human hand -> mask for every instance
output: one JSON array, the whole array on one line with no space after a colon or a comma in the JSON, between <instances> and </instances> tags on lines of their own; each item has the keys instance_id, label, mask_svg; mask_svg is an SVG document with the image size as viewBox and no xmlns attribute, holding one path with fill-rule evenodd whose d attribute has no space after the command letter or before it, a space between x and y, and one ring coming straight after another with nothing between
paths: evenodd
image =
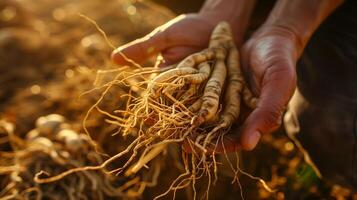
<instances>
[{"instance_id":1,"label":"human hand","mask_svg":"<svg viewBox=\"0 0 357 200\"><path fill-rule=\"evenodd\" d=\"M192 54L201 50L207 47L211 33L215 26L221 21L226 21L231 24L232 32L238 37L234 38L238 46L243 38L250 16L255 4L255 0L206 0L205 4L197 14L193 14L181 15L161 26L157 28L152 32L143 38L136 40L118 48L112 54L112 60L116 63L122 65L129 64L123 56L124 56L138 63L141 63L151 57L159 53L163 56L163 62L160 66L165 66L173 64Z\"/></svg>"},{"instance_id":2,"label":"human hand","mask_svg":"<svg viewBox=\"0 0 357 200\"><path fill-rule=\"evenodd\" d=\"M189 14L185 15L181 15L161 26L157 28L145 37L136 40L118 48L112 54L112 60L118 64L127 64L127 62L119 52L123 53L127 57L139 63L141 63L151 57L160 53L163 57L163 62L160 66L165 66L173 64L181 60L187 56L203 49L207 47L210 36L213 29L218 22L218 20L210 16L199 14Z\"/></svg>"},{"instance_id":3,"label":"human hand","mask_svg":"<svg viewBox=\"0 0 357 200\"><path fill-rule=\"evenodd\" d=\"M259 141L261 134L269 133L275 130L280 126L282 113L291 96L295 88L296 82L295 66L299 47L297 38L293 32L286 28L277 26L273 27L268 26L262 28L247 41L242 50L242 64L252 90L260 99L258 106L248 117L245 121L241 129L239 138L235 135L230 135L225 138L225 147L227 151L233 151L241 148L247 150L253 149ZM121 47L114 51L112 57L113 61L119 64L127 64L124 58L118 52L122 53L134 61L141 63L152 56L161 52L164 59L163 67L177 62L189 55L207 47L210 35L217 22L216 21L198 14L189 14L180 16L161 26L145 37L134 41ZM222 147L217 147L217 150L222 149ZM242 38L236 39L238 42Z\"/></svg>"},{"instance_id":4,"label":"human hand","mask_svg":"<svg viewBox=\"0 0 357 200\"><path fill-rule=\"evenodd\" d=\"M262 134L269 133L277 129L280 125L283 111L294 91L296 84L296 77L295 66L297 60L311 36L324 19L328 16L339 6L343 3L343 0L310 1L298 0L278 0L264 24L245 44L242 50L242 64L252 90L260 99L257 108L247 117L240 130L240 134L233 134L224 141L227 151L233 151L239 149L251 150L256 146Z\"/></svg>"},{"instance_id":5,"label":"human hand","mask_svg":"<svg viewBox=\"0 0 357 200\"><path fill-rule=\"evenodd\" d=\"M199 12L201 13L193 14L181 15L161 26L157 28L149 34L139 39L124 45L113 51L112 56L112 60L116 63L122 65L129 64L123 56L122 54L136 62L141 63L153 56L161 53L164 62L159 66L161 67L170 65L178 62L189 55L208 47L209 40L212 32L217 23L228 18L219 14L210 12L209 13ZM233 33L237 33L235 40L238 46L242 39L246 24L247 23L241 23L231 23ZM241 21L245 21L246 19L242 17Z\"/></svg>"},{"instance_id":6,"label":"human hand","mask_svg":"<svg viewBox=\"0 0 357 200\"><path fill-rule=\"evenodd\" d=\"M298 56L302 50L302 46L293 31L286 27L280 26L273 26L269 25L261 28L243 45L241 58L243 70L247 76L248 84L253 92L259 99L257 108L252 111L245 120L239 131L240 133L227 136L224 141L224 146L227 151L234 151L239 149L252 150L257 144L262 134L266 134L275 130L280 126L282 119L282 115L285 108L295 89L296 83L296 74L295 67ZM222 147L217 148L222 150Z\"/></svg>"}]
</instances>

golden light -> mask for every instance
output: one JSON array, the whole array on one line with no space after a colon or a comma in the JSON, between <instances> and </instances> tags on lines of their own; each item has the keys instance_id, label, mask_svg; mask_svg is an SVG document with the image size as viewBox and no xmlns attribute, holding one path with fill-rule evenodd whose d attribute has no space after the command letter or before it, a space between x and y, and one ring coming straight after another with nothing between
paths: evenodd
<instances>
[{"instance_id":1,"label":"golden light","mask_svg":"<svg viewBox=\"0 0 357 200\"><path fill-rule=\"evenodd\" d=\"M38 85L35 85L31 86L30 90L32 94L37 94L41 93L41 87Z\"/></svg>"},{"instance_id":2,"label":"golden light","mask_svg":"<svg viewBox=\"0 0 357 200\"><path fill-rule=\"evenodd\" d=\"M71 69L67 69L65 72L65 76L68 78L72 78L74 75L74 71Z\"/></svg>"},{"instance_id":3,"label":"golden light","mask_svg":"<svg viewBox=\"0 0 357 200\"><path fill-rule=\"evenodd\" d=\"M292 151L294 148L294 144L291 142L286 142L284 146L285 150L290 151Z\"/></svg>"},{"instance_id":4,"label":"golden light","mask_svg":"<svg viewBox=\"0 0 357 200\"><path fill-rule=\"evenodd\" d=\"M1 13L1 16L4 21L9 21L15 17L17 13L16 14L16 10L15 8L11 6L8 6L4 8Z\"/></svg>"}]
</instances>

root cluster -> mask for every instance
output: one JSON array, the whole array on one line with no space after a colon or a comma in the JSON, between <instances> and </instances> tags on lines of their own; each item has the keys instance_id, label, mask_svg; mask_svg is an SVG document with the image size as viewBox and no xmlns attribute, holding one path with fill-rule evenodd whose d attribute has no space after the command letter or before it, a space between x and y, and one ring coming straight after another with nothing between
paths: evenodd
<instances>
[{"instance_id":1,"label":"root cluster","mask_svg":"<svg viewBox=\"0 0 357 200\"><path fill-rule=\"evenodd\" d=\"M252 94L246 84L240 65L239 53L234 43L229 25L225 22L220 22L213 31L208 48L202 51L189 56L176 65L162 69L156 68L126 67L101 73L117 73L113 80L95 88L92 90L103 90L101 98L91 107L86 118L95 110L107 116L107 122L118 126L118 132L124 136L134 138L133 142L123 151L105 161L100 165L75 168L51 177L37 177L37 183L47 183L61 180L71 174L78 172L97 170L123 175L127 177L135 176L142 168L151 168L153 165L151 161L164 151L172 144L176 143L181 144L185 143L191 150L190 154L182 150L182 162L184 166L183 173L173 181L167 191L157 197L162 197L172 191L192 186L193 196L196 197L196 181L203 177L208 178L207 190L203 195L208 199L210 184L216 181L218 176L217 147L221 142L224 150L219 150L227 159L235 175L234 181L239 182L237 175L241 171L238 163L234 165L228 158L223 142L223 138L240 116L240 111L243 104L254 109L258 101ZM112 111L106 111L100 108L100 103L104 100L106 94L117 85L125 85L131 88L129 92L121 97L127 102L124 109ZM114 170L108 170L108 165L120 159L125 160L124 164ZM157 178L152 176L153 181ZM86 120L84 126L86 131Z\"/></svg>"}]
</instances>

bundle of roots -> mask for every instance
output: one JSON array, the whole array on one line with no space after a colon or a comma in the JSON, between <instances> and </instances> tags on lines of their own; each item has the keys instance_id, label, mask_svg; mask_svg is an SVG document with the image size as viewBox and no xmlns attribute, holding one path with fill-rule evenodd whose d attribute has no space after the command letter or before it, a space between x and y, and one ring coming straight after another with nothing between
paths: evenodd
<instances>
[{"instance_id":1,"label":"bundle of roots","mask_svg":"<svg viewBox=\"0 0 357 200\"><path fill-rule=\"evenodd\" d=\"M89 111L88 116L94 109L108 116L107 123L118 125L119 131L123 136L130 136L134 138L132 143L123 151L112 157L99 166L90 166L79 168L75 168L52 177L38 179L43 182L57 181L72 173L90 170L107 170L108 165L114 161L122 159L126 159L123 165L109 173L122 173L129 178L139 172L143 167L148 168L151 161L172 144L187 144L192 152L188 153L182 150L182 162L185 166L182 174L174 180L168 190L156 198L166 195L171 191L175 191L191 185L196 198L196 181L203 177L208 178L207 190L203 194L207 199L211 183L217 180L218 165L217 158L217 144L223 144L223 154L229 160L224 148L223 139L240 116L240 112L243 105L255 109L258 99L253 96L246 83L240 65L239 53L234 43L229 24L225 22L220 22L213 31L208 48L202 51L189 56L177 64L166 68L143 68L139 67L134 69L126 66L119 69L100 73L117 73L113 80L94 89L103 89L102 97L98 101ZM125 108L113 111L102 110L99 106L104 97L115 85L127 85L131 88L127 94L123 96L127 104ZM247 173L240 170L239 164L234 165L229 162L235 176L234 181L238 181L237 172Z\"/></svg>"}]
</instances>

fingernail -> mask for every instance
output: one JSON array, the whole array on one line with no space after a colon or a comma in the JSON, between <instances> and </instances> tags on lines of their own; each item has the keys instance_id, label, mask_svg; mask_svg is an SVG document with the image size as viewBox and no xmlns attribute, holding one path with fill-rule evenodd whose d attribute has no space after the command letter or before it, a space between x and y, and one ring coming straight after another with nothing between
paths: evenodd
<instances>
[{"instance_id":1,"label":"fingernail","mask_svg":"<svg viewBox=\"0 0 357 200\"><path fill-rule=\"evenodd\" d=\"M260 139L261 135L259 131L254 131L253 133L248 136L247 147L246 145L247 149L248 150L253 150L256 146Z\"/></svg>"}]
</instances>

